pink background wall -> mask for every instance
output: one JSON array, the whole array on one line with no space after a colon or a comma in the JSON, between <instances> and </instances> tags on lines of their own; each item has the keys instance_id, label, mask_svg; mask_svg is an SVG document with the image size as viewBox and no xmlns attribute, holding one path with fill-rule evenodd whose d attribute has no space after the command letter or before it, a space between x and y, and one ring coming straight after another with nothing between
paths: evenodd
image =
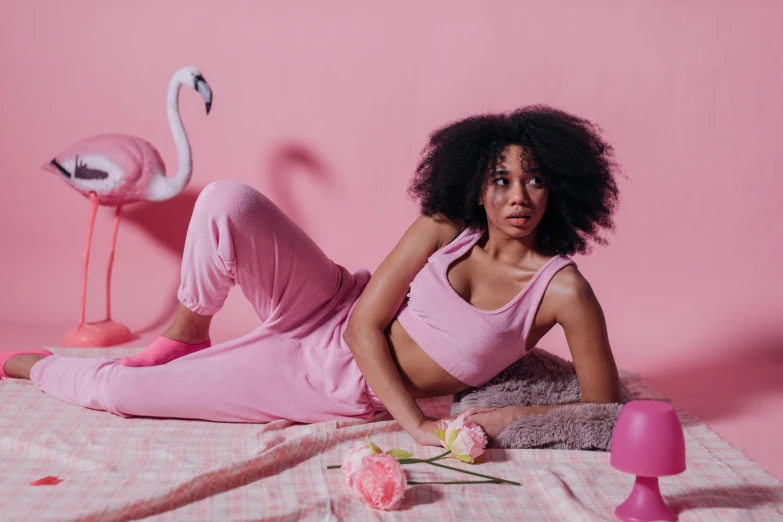
<instances>
[{"instance_id":1,"label":"pink background wall","mask_svg":"<svg viewBox=\"0 0 783 522\"><path fill-rule=\"evenodd\" d=\"M783 428L783 347L782 209L783 68L779 67L781 4L728 2L679 3L395 2L378 9L361 2L312 2L305 8L269 2L16 2L5 6L0 21L0 238L0 346L56 345L77 319L81 256L89 203L38 166L83 136L109 131L141 135L158 146L171 172L176 171L176 158L165 114L165 91L172 72L185 65L199 66L216 94L209 117L195 92L182 91L181 109L194 151L194 177L185 194L169 202L129 207L121 231L113 286L115 315L140 334L139 347L166 326L174 309L180 256L189 214L199 190L213 179L237 179L263 190L311 234L329 255L349 268L375 269L418 213L404 191L429 132L446 122L481 111L508 110L531 103L548 103L591 119L603 128L629 178L620 180L621 206L610 245L575 259L602 302L619 366L642 373L659 390L682 403L779 477L783 476L783 455L772 435ZM87 319L100 319L111 213L104 208L98 215ZM216 342L254 329L258 321L238 291L214 321ZM564 356L568 349L559 328L540 345Z\"/></svg>"}]
</instances>

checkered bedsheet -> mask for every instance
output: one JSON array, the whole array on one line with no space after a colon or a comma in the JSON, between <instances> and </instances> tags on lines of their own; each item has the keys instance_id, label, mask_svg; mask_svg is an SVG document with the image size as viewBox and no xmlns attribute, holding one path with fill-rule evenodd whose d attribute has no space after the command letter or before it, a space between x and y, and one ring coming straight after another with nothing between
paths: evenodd
<instances>
[{"instance_id":1,"label":"checkered bedsheet","mask_svg":"<svg viewBox=\"0 0 783 522\"><path fill-rule=\"evenodd\" d=\"M344 485L340 470L326 470L328 464L339 464L349 444L368 436L384 449L405 448L424 458L440 453L436 447L419 447L385 413L367 421L337 421L308 425L279 421L263 425L213 423L202 421L124 418L67 404L42 393L27 381L2 379L0 389L0 520L134 520L152 516L154 520L202 521L239 520L312 520L501 521L579 521L614 520L613 509L627 497L635 478L610 468L608 453L558 450L488 450L481 464L470 466L450 459L449 464L522 482L523 487L500 485L409 485L399 511L383 512L370 509ZM688 470L678 476L661 478L661 490L670 507L679 512L680 521L783 520L783 489L778 481L696 419L680 411L685 430ZM423 464L405 466L409 480L464 480L467 476ZM139 349L51 349L56 352L89 357L128 355ZM434 416L447 416L451 397L421 401L425 411ZM660 398L634 375L623 371L623 377L637 397ZM61 483L47 486L30 486L30 482L48 475L59 476Z\"/></svg>"}]
</instances>

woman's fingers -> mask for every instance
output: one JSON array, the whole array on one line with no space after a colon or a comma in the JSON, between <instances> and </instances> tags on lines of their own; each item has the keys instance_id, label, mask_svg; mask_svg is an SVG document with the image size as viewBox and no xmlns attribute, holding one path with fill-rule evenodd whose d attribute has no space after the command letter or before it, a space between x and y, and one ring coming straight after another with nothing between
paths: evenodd
<instances>
[{"instance_id":1,"label":"woman's fingers","mask_svg":"<svg viewBox=\"0 0 783 522\"><path fill-rule=\"evenodd\" d=\"M464 415L466 419L474 414L495 411L495 409L493 408L477 406L478 407L471 407L461 412L453 414L443 418L443 420L452 421L461 415Z\"/></svg>"},{"instance_id":2,"label":"woman's fingers","mask_svg":"<svg viewBox=\"0 0 783 522\"><path fill-rule=\"evenodd\" d=\"M471 415L479 413L483 413L495 411L495 408L483 407L478 406L480 407L473 407L469 408L462 413L464 413L466 418L469 418Z\"/></svg>"},{"instance_id":3,"label":"woman's fingers","mask_svg":"<svg viewBox=\"0 0 783 522\"><path fill-rule=\"evenodd\" d=\"M502 411L495 410L495 411L477 413L469 420L482 427L489 438L492 439L496 437L508 426L509 422L507 415Z\"/></svg>"},{"instance_id":4,"label":"woman's fingers","mask_svg":"<svg viewBox=\"0 0 783 522\"><path fill-rule=\"evenodd\" d=\"M496 410L494 408L478 406L476 407L471 407L461 412L453 414L449 416L443 418L444 420L451 421L455 419L460 415L464 415L466 419L471 415L478 413L484 413L494 411Z\"/></svg>"}]
</instances>

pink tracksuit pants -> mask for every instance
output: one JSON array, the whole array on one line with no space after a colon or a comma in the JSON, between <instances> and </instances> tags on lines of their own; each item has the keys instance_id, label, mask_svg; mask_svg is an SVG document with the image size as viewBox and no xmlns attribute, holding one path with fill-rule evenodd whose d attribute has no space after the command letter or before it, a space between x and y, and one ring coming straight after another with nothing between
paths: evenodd
<instances>
[{"instance_id":1,"label":"pink tracksuit pants","mask_svg":"<svg viewBox=\"0 0 783 522\"><path fill-rule=\"evenodd\" d=\"M205 186L196 203L187 233L178 296L181 303L196 313L209 315L221 310L230 288L238 284L255 309L263 324L247 335L174 360L164 365L148 367L124 367L114 358L90 359L52 355L35 364L30 373L32 382L42 391L64 401L126 417L135 416L199 419L227 422L266 422L282 418L306 423L337 419L369 417L385 408L366 382L342 336L353 309L371 274L364 268L353 274L328 258L312 239L263 194L244 184L222 180Z\"/></svg>"}]
</instances>

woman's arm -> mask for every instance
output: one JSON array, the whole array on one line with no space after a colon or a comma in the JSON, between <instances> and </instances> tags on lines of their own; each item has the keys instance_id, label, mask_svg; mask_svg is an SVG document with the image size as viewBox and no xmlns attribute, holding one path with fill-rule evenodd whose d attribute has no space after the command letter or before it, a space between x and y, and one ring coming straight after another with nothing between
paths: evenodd
<instances>
[{"instance_id":1,"label":"woman's arm","mask_svg":"<svg viewBox=\"0 0 783 522\"><path fill-rule=\"evenodd\" d=\"M613 403L621 400L619 375L609 343L606 322L602 309L590 285L578 271L564 271L557 285L549 285L554 290L547 296L556 312L555 321L562 326L571 352L582 396L582 401L568 404L537 406L510 406L491 412L471 415L470 419L484 427L490 437L496 437L509 425L528 415L543 415L555 408L568 405L595 403Z\"/></svg>"},{"instance_id":2,"label":"woman's arm","mask_svg":"<svg viewBox=\"0 0 783 522\"><path fill-rule=\"evenodd\" d=\"M567 279L571 280L570 284L563 285L565 290L558 293L556 321L563 328L572 357L582 395L582 403L613 403L621 400L619 375L609 342L605 317L599 302L587 280L577 270L569 273Z\"/></svg>"},{"instance_id":3,"label":"woman's arm","mask_svg":"<svg viewBox=\"0 0 783 522\"><path fill-rule=\"evenodd\" d=\"M430 255L440 248L447 236L456 234L457 226L444 218L420 216L409 228L392 251L379 266L361 295L343 336L366 380L391 414L419 444L440 445L428 420L404 385L402 378L391 356L389 346L384 333L394 318L409 289L409 284L426 263Z\"/></svg>"}]
</instances>

